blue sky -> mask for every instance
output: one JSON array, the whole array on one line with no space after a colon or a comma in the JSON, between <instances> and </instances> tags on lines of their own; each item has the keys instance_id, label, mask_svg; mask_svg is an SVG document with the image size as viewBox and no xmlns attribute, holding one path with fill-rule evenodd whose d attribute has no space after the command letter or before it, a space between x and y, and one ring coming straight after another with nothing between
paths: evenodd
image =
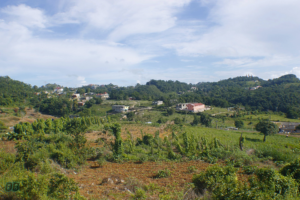
<instances>
[{"instance_id":1,"label":"blue sky","mask_svg":"<svg viewBox=\"0 0 300 200\"><path fill-rule=\"evenodd\" d=\"M73 87L88 84L107 84L112 83L122 86L134 85L138 83L144 84L151 79L172 80L177 80L189 83L195 83L205 81L214 81L249 74L266 79L271 79L290 73L300 76L300 20L299 16L300 6L300 0L263 0L257 1L245 0L96 0L0 0L0 76L6 76L32 84L40 86L48 83L55 83L65 86Z\"/></svg>"}]
</instances>

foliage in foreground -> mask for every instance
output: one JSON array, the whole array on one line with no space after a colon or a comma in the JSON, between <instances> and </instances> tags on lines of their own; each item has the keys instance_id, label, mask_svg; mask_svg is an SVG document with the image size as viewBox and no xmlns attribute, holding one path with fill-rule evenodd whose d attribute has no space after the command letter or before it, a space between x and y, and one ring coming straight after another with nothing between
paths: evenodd
<instances>
[{"instance_id":1,"label":"foliage in foreground","mask_svg":"<svg viewBox=\"0 0 300 200\"><path fill-rule=\"evenodd\" d=\"M298 195L298 183L292 178L288 176L284 176L278 172L272 169L264 168L256 170L255 175L249 178L248 183L243 183L238 180L236 173L236 169L230 166L223 167L215 165L208 168L205 172L195 175L192 180L196 188L200 193L204 193L205 190L212 194L213 199L239 199L243 200L258 199L283 199L296 198Z\"/></svg>"}]
</instances>

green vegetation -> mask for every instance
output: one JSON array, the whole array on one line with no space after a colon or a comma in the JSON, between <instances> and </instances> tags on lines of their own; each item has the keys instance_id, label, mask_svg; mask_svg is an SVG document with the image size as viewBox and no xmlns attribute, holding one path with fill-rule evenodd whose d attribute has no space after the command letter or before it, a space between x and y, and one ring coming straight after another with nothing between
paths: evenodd
<instances>
[{"instance_id":1,"label":"green vegetation","mask_svg":"<svg viewBox=\"0 0 300 200\"><path fill-rule=\"evenodd\" d=\"M84 106L78 107L78 100L72 100L70 89L66 88L62 95L51 94L51 98L45 93L33 94L50 89L54 89L57 85L49 85L38 88L13 80L8 77L0 77L0 102L2 106L0 120L1 140L15 142L16 153L10 153L0 150L0 196L9 199L85 199L78 194L79 189L76 183L62 172L66 170L76 171L89 160L95 163L94 168L105 167L110 162L123 163L128 162L143 165L149 162L168 162L172 163L203 162L214 164L204 171L199 170L197 165L185 165L184 170L187 175L194 174L190 188L171 195L152 185L135 184L130 195L134 199L146 199L147 195L157 190L157 197L161 199L173 199L177 194L179 199L187 199L189 194L194 198L227 199L299 199L300 138L278 135L278 125L274 122L299 122L300 96L299 90L300 80L293 75L287 75L276 79L265 81L256 77L239 77L212 83L187 84L176 81L151 80L145 85L138 84L134 87L117 87L111 84L94 89L85 86L77 89L78 94L93 93L93 99L86 102ZM21 118L33 113L27 106L43 113L62 117L56 119L38 120L16 124L12 133L6 125L7 116ZM175 104L181 102L201 102L211 106L211 110L198 113L190 113L175 110ZM159 171L153 172L152 178L174 178L174 171L162 166ZM134 111L125 114L113 112L110 107L115 104L134 106ZM20 192L4 193L5 184L10 181L21 182ZM87 132L91 133L97 131L92 140L98 147L91 147L86 137ZM108 92L112 100L97 99L95 94ZM164 104L160 106L152 106L152 100L163 100ZM123 124L127 127L131 126L138 129L138 135L130 129L122 129ZM253 90L248 89L259 85L263 87ZM238 178L242 173L243 181ZM127 100L130 96L135 100Z\"/></svg>"},{"instance_id":2,"label":"green vegetation","mask_svg":"<svg viewBox=\"0 0 300 200\"><path fill-rule=\"evenodd\" d=\"M195 188L202 193L206 190L212 194L212 199L290 199L297 198L299 193L298 189L298 185L295 180L288 176L284 176L272 169L264 168L256 170L255 175L257 176L250 177L248 183L239 182L236 173L236 169L230 166L222 167L215 165L210 167L206 171L194 176L193 179L193 183L195 184Z\"/></svg>"}]
</instances>

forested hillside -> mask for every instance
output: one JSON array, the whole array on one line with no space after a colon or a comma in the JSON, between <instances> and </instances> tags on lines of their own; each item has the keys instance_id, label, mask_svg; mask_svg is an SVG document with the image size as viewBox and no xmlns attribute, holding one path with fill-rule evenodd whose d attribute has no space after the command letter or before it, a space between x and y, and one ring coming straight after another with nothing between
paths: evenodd
<instances>
[{"instance_id":1,"label":"forested hillside","mask_svg":"<svg viewBox=\"0 0 300 200\"><path fill-rule=\"evenodd\" d=\"M211 106L225 107L234 106L238 104L243 105L248 110L258 110L265 111L270 110L288 113L291 118L297 118L300 102L300 80L294 75L290 74L271 80L266 80L256 77L248 76L232 78L215 82L204 82L194 85L176 81L152 80L143 85L137 84L136 86L122 87L118 87L112 84L107 85L93 89L87 86L77 88L77 92L82 94L86 92L102 93L109 92L110 99L119 100L126 100L130 97L137 100L163 100L166 106L170 106L180 102L201 102ZM0 101L1 105L5 106L17 104L24 104L26 99L30 98L30 102L33 106L41 108L40 104L46 97L41 96L32 98L35 91L45 90L45 86L38 88L33 88L29 85L18 81L13 80L8 77L0 77ZM55 106L55 102L60 102L59 104L64 105L64 110L68 113L72 111L71 106L67 106L66 103L61 103L60 100L47 100L52 105L43 105L42 111L46 110L51 107ZM192 87L196 87L198 90L191 90ZM56 86L56 84L48 84L48 86ZM69 98L70 93L64 97ZM64 91L69 91L66 87ZM257 86L262 86L257 88Z\"/></svg>"},{"instance_id":2,"label":"forested hillside","mask_svg":"<svg viewBox=\"0 0 300 200\"><path fill-rule=\"evenodd\" d=\"M224 107L233 106L237 104L240 104L244 106L249 110L260 110L265 111L269 110L287 112L290 110L298 110L298 106L300 103L300 80L294 75L285 75L276 79L266 81L257 77L241 77L231 78L217 82L212 82L200 83L196 85L188 84L177 81L152 80L146 83L146 85L138 85L135 87L128 87L112 88L104 87L100 89L103 91L109 92L111 99L122 100L128 99L128 97L132 97L138 100L164 100L167 105L178 102L202 102L209 105ZM193 91L189 90L195 85L199 90ZM256 89L249 90L252 88L258 86L263 86Z\"/></svg>"},{"instance_id":3,"label":"forested hillside","mask_svg":"<svg viewBox=\"0 0 300 200\"><path fill-rule=\"evenodd\" d=\"M19 81L13 80L10 77L6 76L4 77L0 77L0 105L5 106L25 103L25 101L24 100L29 98L32 97L35 91L30 85Z\"/></svg>"}]
</instances>

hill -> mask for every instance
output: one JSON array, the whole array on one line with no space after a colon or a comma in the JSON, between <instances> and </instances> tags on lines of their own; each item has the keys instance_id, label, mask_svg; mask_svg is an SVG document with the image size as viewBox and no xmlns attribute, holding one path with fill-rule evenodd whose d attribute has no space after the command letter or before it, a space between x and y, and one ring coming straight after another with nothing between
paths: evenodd
<instances>
[{"instance_id":1,"label":"hill","mask_svg":"<svg viewBox=\"0 0 300 200\"><path fill-rule=\"evenodd\" d=\"M0 105L5 106L13 105L18 104L23 104L25 99L32 97L35 91L31 86L31 85L15 80L13 80L9 77L7 76L3 76L5 77L0 77Z\"/></svg>"}]
</instances>

